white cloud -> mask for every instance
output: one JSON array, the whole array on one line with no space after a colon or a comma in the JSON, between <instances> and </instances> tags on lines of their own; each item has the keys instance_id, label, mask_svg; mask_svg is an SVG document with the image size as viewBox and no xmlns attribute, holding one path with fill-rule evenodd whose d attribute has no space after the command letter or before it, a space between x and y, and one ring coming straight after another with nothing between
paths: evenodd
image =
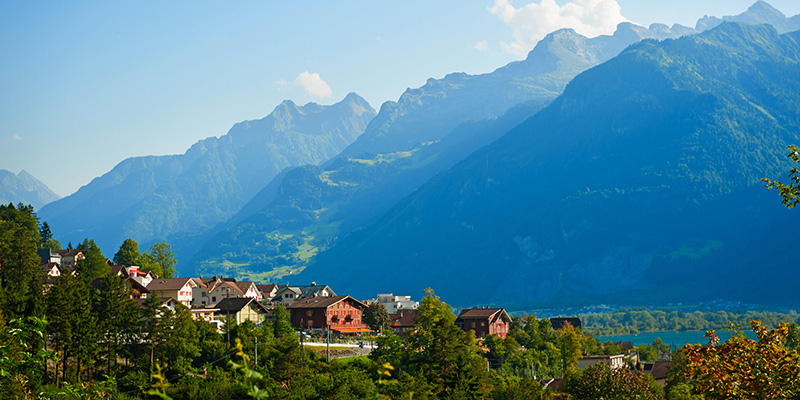
<instances>
[{"instance_id":1,"label":"white cloud","mask_svg":"<svg viewBox=\"0 0 800 400\"><path fill-rule=\"evenodd\" d=\"M488 9L493 14L497 16L512 29L514 39L512 43L500 43L503 50L523 58L534 46L537 42L550 32L563 28L570 28L587 37L593 37L605 34L612 34L619 23L628 21L621 13L621 9L616 0L573 0L560 7L555 0L542 0L538 3L533 2L516 9L508 0L495 0L494 5Z\"/></svg>"},{"instance_id":2,"label":"white cloud","mask_svg":"<svg viewBox=\"0 0 800 400\"><path fill-rule=\"evenodd\" d=\"M288 84L290 83L285 80L281 79L274 82L276 85L283 86L290 85Z\"/></svg>"},{"instance_id":3,"label":"white cloud","mask_svg":"<svg viewBox=\"0 0 800 400\"><path fill-rule=\"evenodd\" d=\"M23 138L17 134L13 134L13 139L16 140L23 140Z\"/></svg>"},{"instance_id":4,"label":"white cloud","mask_svg":"<svg viewBox=\"0 0 800 400\"><path fill-rule=\"evenodd\" d=\"M312 96L321 98L332 97L332 90L330 86L320 78L319 73L310 73L306 70L295 79L295 84L304 88Z\"/></svg>"},{"instance_id":5,"label":"white cloud","mask_svg":"<svg viewBox=\"0 0 800 400\"><path fill-rule=\"evenodd\" d=\"M477 50L482 52L488 50L488 41L487 43L486 39L475 44L474 48Z\"/></svg>"}]
</instances>

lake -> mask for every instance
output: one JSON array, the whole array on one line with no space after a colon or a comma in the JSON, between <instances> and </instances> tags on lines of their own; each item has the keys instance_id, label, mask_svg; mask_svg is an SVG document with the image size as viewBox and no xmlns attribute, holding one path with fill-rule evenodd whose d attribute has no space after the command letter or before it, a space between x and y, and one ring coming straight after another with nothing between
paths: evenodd
<instances>
[{"instance_id":1,"label":"lake","mask_svg":"<svg viewBox=\"0 0 800 400\"><path fill-rule=\"evenodd\" d=\"M682 346L686 344L708 344L708 339L704 337L706 331L664 331L662 332L645 332L637 334L606 336L597 336L602 342L611 341L615 342L624 341L630 341L636 346L643 344L651 344L657 338L661 338L662 342L673 348ZM731 337L731 331L723 330L718 330L717 334L721 340L726 340ZM755 340L757 337L755 333L751 331L743 331L748 337Z\"/></svg>"}]
</instances>

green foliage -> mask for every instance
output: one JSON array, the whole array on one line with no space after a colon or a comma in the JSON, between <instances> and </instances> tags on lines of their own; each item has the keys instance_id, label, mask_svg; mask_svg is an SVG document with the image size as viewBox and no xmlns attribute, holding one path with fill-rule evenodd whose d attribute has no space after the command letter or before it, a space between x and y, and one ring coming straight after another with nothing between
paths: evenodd
<instances>
[{"instance_id":1,"label":"green foliage","mask_svg":"<svg viewBox=\"0 0 800 400\"><path fill-rule=\"evenodd\" d=\"M709 339L709 345L688 345L684 347L685 356L683 372L692 385L694 393L703 394L706 399L795 399L800 393L800 352L785 345L790 332L790 324L782 324L771 330L764 327L760 321L751 321L752 330L757 334L758 340L749 339L742 331L735 331L727 341L721 343L715 331L708 331L706 335Z\"/></svg>"},{"instance_id":2,"label":"green foliage","mask_svg":"<svg viewBox=\"0 0 800 400\"><path fill-rule=\"evenodd\" d=\"M789 176L791 183L785 184L777 180L773 181L767 178L762 178L762 182L765 182L765 187L772 189L776 189L779 191L782 198L782 202L786 207L790 209L800 203L800 171L798 168L794 168L789 172ZM786 146L789 150L787 157L795 162L800 163L800 149L793 145Z\"/></svg>"},{"instance_id":3,"label":"green foliage","mask_svg":"<svg viewBox=\"0 0 800 400\"><path fill-rule=\"evenodd\" d=\"M566 383L566 392L578 399L587 400L598 400L602 399L613 400L647 399L654 400L663 398L663 393L660 387L649 376L637 371L633 371L623 368L610 368L607 364L600 362L586 368L578 375L569 379Z\"/></svg>"},{"instance_id":4,"label":"green foliage","mask_svg":"<svg viewBox=\"0 0 800 400\"><path fill-rule=\"evenodd\" d=\"M29 206L8 204L8 206L0 205L0 267L0 311L10 318L18 318L26 316L43 316L43 307L41 297L43 274L37 267L39 263L39 257L36 252L40 238L35 211Z\"/></svg>"},{"instance_id":5,"label":"green foliage","mask_svg":"<svg viewBox=\"0 0 800 400\"><path fill-rule=\"evenodd\" d=\"M674 308L669 308L649 310L642 308L621 308L616 310L602 313L580 315L585 332L598 336L603 335L613 335L660 331L702 331L714 329L719 330L727 328L731 322L738 326L745 325L751 320L755 319L763 321L768 326L775 326L782 322L796 322L800 317L794 310L787 313L771 311L761 311L749 310L736 312L732 311L701 311L687 312Z\"/></svg>"},{"instance_id":6,"label":"green foliage","mask_svg":"<svg viewBox=\"0 0 800 400\"><path fill-rule=\"evenodd\" d=\"M157 242L153 244L148 252L142 255L145 264L145 268L149 268L157 276L161 278L174 278L177 276L175 267L177 263L175 255L170 244L162 242Z\"/></svg>"},{"instance_id":7,"label":"green foliage","mask_svg":"<svg viewBox=\"0 0 800 400\"><path fill-rule=\"evenodd\" d=\"M41 382L43 372L48 361L53 361L55 358L53 352L44 350L43 345L46 320L35 317L12 319L5 325L0 325L0 399L16 399L32 397Z\"/></svg>"},{"instance_id":8,"label":"green foliage","mask_svg":"<svg viewBox=\"0 0 800 400\"><path fill-rule=\"evenodd\" d=\"M381 302L373 302L375 303L370 303L364 311L362 321L369 326L370 329L379 332L386 332L391 331L391 322L386 309Z\"/></svg>"},{"instance_id":9,"label":"green foliage","mask_svg":"<svg viewBox=\"0 0 800 400\"><path fill-rule=\"evenodd\" d=\"M93 239L85 238L76 248L83 253L84 258L77 261L75 271L87 284L98 278L103 277L109 273L109 269L104 255Z\"/></svg>"},{"instance_id":10,"label":"green foliage","mask_svg":"<svg viewBox=\"0 0 800 400\"><path fill-rule=\"evenodd\" d=\"M118 265L131 266L136 266L147 267L146 260L141 253L138 246L138 243L132 239L128 238L123 242L115 255L114 254L113 262Z\"/></svg>"}]
</instances>

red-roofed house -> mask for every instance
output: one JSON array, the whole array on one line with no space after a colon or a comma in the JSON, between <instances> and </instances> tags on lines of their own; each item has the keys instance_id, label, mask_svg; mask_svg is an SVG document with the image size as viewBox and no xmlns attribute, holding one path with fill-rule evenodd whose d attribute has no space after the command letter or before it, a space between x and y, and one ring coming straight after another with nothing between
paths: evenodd
<instances>
[{"instance_id":1,"label":"red-roofed house","mask_svg":"<svg viewBox=\"0 0 800 400\"><path fill-rule=\"evenodd\" d=\"M505 337L508 331L511 321L510 317L503 308L479 308L477 309L466 309L462 310L455 322L463 331L474 331L476 337L484 337L491 334L501 337Z\"/></svg>"}]
</instances>

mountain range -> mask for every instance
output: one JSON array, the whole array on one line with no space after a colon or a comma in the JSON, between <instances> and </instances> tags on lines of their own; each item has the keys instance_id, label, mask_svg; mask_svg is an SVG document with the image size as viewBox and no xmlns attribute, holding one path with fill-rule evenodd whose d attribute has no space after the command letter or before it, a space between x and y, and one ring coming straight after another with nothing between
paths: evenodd
<instances>
[{"instance_id":1,"label":"mountain range","mask_svg":"<svg viewBox=\"0 0 800 400\"><path fill-rule=\"evenodd\" d=\"M645 38L661 39L678 37L693 30L676 25L672 28L655 25L648 29L625 22L612 34L589 39L568 28L553 32L538 43L525 60L511 63L488 74L470 75L462 73L450 74L441 79L430 79L420 88L407 90L397 102L387 102L359 138L335 158L320 167L307 166L278 176L270 185L257 195L231 220L204 236L209 241L195 246L198 250L194 257L184 259L180 268L193 275L221 274L260 281L278 278L300 271L317 254L329 248L342 236L371 222L434 175L449 168L475 150L491 142L553 100L577 74L612 57L627 46Z\"/></svg>"},{"instance_id":2,"label":"mountain range","mask_svg":"<svg viewBox=\"0 0 800 400\"><path fill-rule=\"evenodd\" d=\"M775 253L774 260L793 265L780 251L787 243L786 220L795 220L758 181L763 176L778 177L786 168L781 147L797 139L797 33L800 16L788 18L761 0L738 16L699 19L696 27L620 24L614 34L588 39L567 28L550 33L524 59L483 75L455 73L406 91L396 102L385 102L377 113L355 93L333 106L284 102L263 120L239 122L225 135L200 141L182 155L130 158L68 197L45 206L39 213L61 241L93 237L110 254L128 236L144 244L161 240L174 244L181 276L221 274L259 281L318 281L362 298L384 290L416 294L429 285L455 305L516 303L524 308L557 303L688 299L694 296L747 296L748 289L760 284L772 295L764 301L784 304L797 300L792 291L775 291L797 276L790 268L778 268L765 278L754 272L756 245Z\"/></svg>"},{"instance_id":3,"label":"mountain range","mask_svg":"<svg viewBox=\"0 0 800 400\"><path fill-rule=\"evenodd\" d=\"M724 295L762 303L795 304L800 298L793 286L800 276L791 255L798 216L784 211L777 196L763 188L759 180L766 176L780 176L790 168L784 158L784 145L800 140L800 32L779 35L772 26L725 23L705 33L662 42L646 41L633 45L619 56L576 77L556 101L497 140L431 180L366 229L356 231L317 258L297 279L313 277L342 291L363 296L382 291L417 293L432 286L442 297L462 306L480 302L524 305L524 309L544 305L615 301L629 303L680 301ZM369 287L353 276L369 278Z\"/></svg>"},{"instance_id":4,"label":"mountain range","mask_svg":"<svg viewBox=\"0 0 800 400\"><path fill-rule=\"evenodd\" d=\"M15 174L7 170L0 170L0 204L6 204L11 203L16 204L20 203L29 204L38 209L46 204L61 198L44 184L26 171L22 170L19 174Z\"/></svg>"},{"instance_id":5,"label":"mountain range","mask_svg":"<svg viewBox=\"0 0 800 400\"><path fill-rule=\"evenodd\" d=\"M376 112L363 98L351 93L340 102L330 106L321 106L314 103L300 106L286 100L264 119L237 123L226 135L201 140L181 155L134 157L119 163L114 169L81 188L72 195L43 207L39 214L63 240L78 242L85 237L93 237L102 248L115 251L127 237L142 243L157 241L176 242L197 235L229 218L283 169L289 166L320 163L336 155L360 135Z\"/></svg>"}]
</instances>

